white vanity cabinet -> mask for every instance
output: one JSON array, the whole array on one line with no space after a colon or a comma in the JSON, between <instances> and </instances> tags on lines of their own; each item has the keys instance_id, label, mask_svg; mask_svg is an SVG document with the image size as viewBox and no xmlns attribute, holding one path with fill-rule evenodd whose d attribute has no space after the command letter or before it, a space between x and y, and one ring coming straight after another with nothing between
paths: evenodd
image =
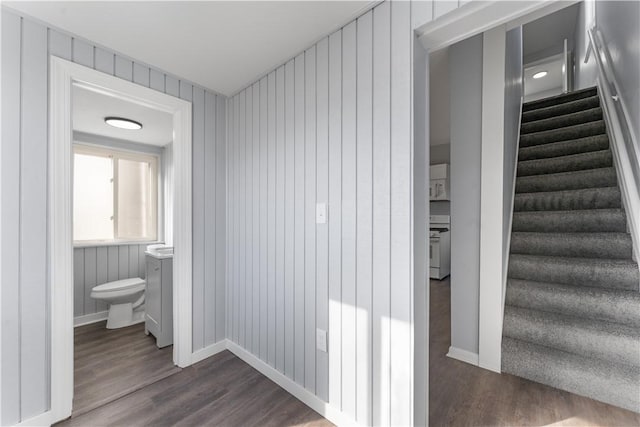
<instances>
[{"instance_id":1,"label":"white vanity cabinet","mask_svg":"<svg viewBox=\"0 0 640 427\"><path fill-rule=\"evenodd\" d=\"M173 344L173 332L172 271L172 257L157 257L148 253L146 255L146 280L145 303L145 333L151 333L156 339L157 347L162 348Z\"/></svg>"}]
</instances>

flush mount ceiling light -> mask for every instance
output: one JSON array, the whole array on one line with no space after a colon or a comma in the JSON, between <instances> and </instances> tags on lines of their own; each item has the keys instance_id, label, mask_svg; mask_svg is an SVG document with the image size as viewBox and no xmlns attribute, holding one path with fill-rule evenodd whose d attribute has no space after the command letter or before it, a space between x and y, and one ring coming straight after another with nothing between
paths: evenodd
<instances>
[{"instance_id":1,"label":"flush mount ceiling light","mask_svg":"<svg viewBox=\"0 0 640 427\"><path fill-rule=\"evenodd\" d=\"M533 76L532 75L533 79L539 79L544 77L549 73L546 71L542 71L535 73Z\"/></svg>"},{"instance_id":2,"label":"flush mount ceiling light","mask_svg":"<svg viewBox=\"0 0 640 427\"><path fill-rule=\"evenodd\" d=\"M143 128L142 124L138 122L129 119L117 117L105 117L104 122L109 125L120 129L133 130L138 130Z\"/></svg>"}]
</instances>

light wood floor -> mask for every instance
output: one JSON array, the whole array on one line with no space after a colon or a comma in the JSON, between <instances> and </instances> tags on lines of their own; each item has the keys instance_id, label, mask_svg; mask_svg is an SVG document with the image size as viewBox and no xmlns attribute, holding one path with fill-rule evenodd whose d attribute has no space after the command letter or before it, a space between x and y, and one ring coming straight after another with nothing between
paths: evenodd
<instances>
[{"instance_id":1,"label":"light wood floor","mask_svg":"<svg viewBox=\"0 0 640 427\"><path fill-rule=\"evenodd\" d=\"M144 335L143 325L109 331L101 323L76 329L75 386L74 412L71 418L56 425L63 426L163 426L332 426L329 422L227 350L185 369L174 367L171 361L171 347L158 350L153 339ZM103 374L108 369L112 376Z\"/></svg>"},{"instance_id":2,"label":"light wood floor","mask_svg":"<svg viewBox=\"0 0 640 427\"><path fill-rule=\"evenodd\" d=\"M450 342L450 295L449 278L442 281L432 280L430 299L430 426L586 426L640 426L640 415L632 412L507 374L498 374L446 357Z\"/></svg>"}]
</instances>

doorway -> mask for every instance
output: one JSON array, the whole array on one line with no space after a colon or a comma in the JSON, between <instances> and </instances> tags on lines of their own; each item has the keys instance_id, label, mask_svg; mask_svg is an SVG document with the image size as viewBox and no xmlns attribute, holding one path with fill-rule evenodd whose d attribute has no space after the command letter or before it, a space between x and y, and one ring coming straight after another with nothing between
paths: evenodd
<instances>
[{"instance_id":1,"label":"doorway","mask_svg":"<svg viewBox=\"0 0 640 427\"><path fill-rule=\"evenodd\" d=\"M165 242L175 248L172 278L173 305L173 330L174 342L172 356L174 365L185 367L191 365L192 345L192 227L191 138L192 120L190 103L53 56L50 62L50 130L51 150L49 154L50 174L49 203L50 237L49 259L51 288L51 403L52 421L56 422L70 416L72 412L74 373L74 300L73 223L72 219L73 205L72 181L73 173L73 124L72 93L75 88L81 88L94 93L166 113L171 116L173 127L173 141L169 152L172 159L173 166L167 186L166 198L174 208L165 215L170 226L163 229Z\"/></svg>"}]
</instances>

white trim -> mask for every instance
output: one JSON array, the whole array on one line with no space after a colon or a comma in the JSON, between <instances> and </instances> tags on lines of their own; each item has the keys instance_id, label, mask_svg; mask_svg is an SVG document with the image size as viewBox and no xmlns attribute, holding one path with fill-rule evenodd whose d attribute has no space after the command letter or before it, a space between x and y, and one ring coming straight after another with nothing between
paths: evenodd
<instances>
[{"instance_id":1,"label":"white trim","mask_svg":"<svg viewBox=\"0 0 640 427\"><path fill-rule=\"evenodd\" d=\"M51 421L56 422L71 416L73 391L73 259L72 228L72 163L71 94L72 84L77 84L96 92L172 114L175 140L172 146L175 172L174 183L175 195L173 233L174 241L169 243L175 247L173 280L174 304L174 336L173 359L178 366L185 367L191 365L192 347L192 244L191 121L192 107L191 103L92 69L52 56L50 62L49 140L51 144L49 160L49 238L50 244L49 259L51 286Z\"/></svg>"},{"instance_id":2,"label":"white trim","mask_svg":"<svg viewBox=\"0 0 640 427\"><path fill-rule=\"evenodd\" d=\"M50 426L52 423L52 414L51 410L46 412L28 419L21 422L16 425L16 427L29 426Z\"/></svg>"},{"instance_id":3,"label":"white trim","mask_svg":"<svg viewBox=\"0 0 640 427\"><path fill-rule=\"evenodd\" d=\"M446 356L475 366L478 366L479 357L478 353L475 353L465 350L451 346Z\"/></svg>"},{"instance_id":4,"label":"white trim","mask_svg":"<svg viewBox=\"0 0 640 427\"><path fill-rule=\"evenodd\" d=\"M227 338L226 343L227 349L271 380L309 407L324 417L331 422L339 426L350 426L357 425L356 420L343 412L330 405L306 389L244 349L232 341Z\"/></svg>"},{"instance_id":5,"label":"white trim","mask_svg":"<svg viewBox=\"0 0 640 427\"><path fill-rule=\"evenodd\" d=\"M82 326L91 324L106 320L107 320L108 316L108 311L100 311L102 312L93 313L81 316L75 317L74 320L74 327Z\"/></svg>"},{"instance_id":6,"label":"white trim","mask_svg":"<svg viewBox=\"0 0 640 427\"><path fill-rule=\"evenodd\" d=\"M483 40L482 126L481 161L480 240L479 309L478 366L500 373L501 359L503 242L503 193L504 169L503 165L504 153L504 103L505 83L504 79L506 34L504 26L499 26L484 33Z\"/></svg>"},{"instance_id":7,"label":"white trim","mask_svg":"<svg viewBox=\"0 0 640 427\"><path fill-rule=\"evenodd\" d=\"M225 350L226 350L226 340L221 340L202 349L196 351L192 353L191 360L192 364L197 363L210 357Z\"/></svg>"}]
</instances>

